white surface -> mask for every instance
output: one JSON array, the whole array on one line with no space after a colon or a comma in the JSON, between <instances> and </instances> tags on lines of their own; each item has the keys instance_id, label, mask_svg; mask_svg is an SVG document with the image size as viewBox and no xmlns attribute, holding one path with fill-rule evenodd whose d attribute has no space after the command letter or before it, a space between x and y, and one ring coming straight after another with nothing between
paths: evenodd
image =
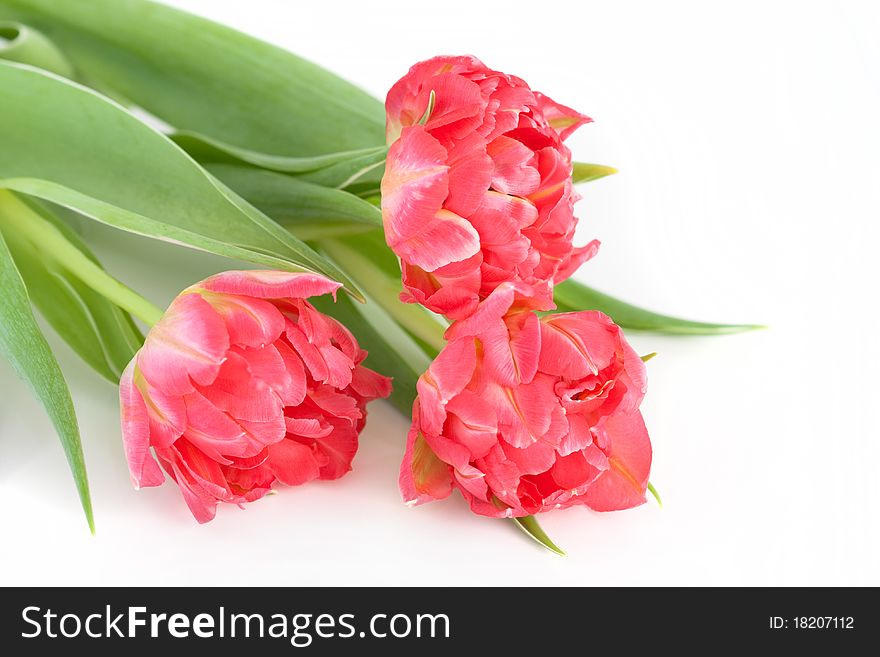
<instances>
[{"instance_id":1,"label":"white surface","mask_svg":"<svg viewBox=\"0 0 880 657\"><path fill-rule=\"evenodd\" d=\"M601 515L580 508L545 515L541 523L570 556L561 559L534 546L507 523L471 516L460 497L411 510L401 503L395 483L407 422L386 405L374 404L353 473L340 481L287 489L242 511L226 506L207 527L195 524L173 485L136 492L130 486L120 445L115 390L59 346L81 421L98 529L94 539L87 532L64 459L50 425L5 364L0 365L0 496L4 500L1 584L288 584L755 584L880 585L877 495L878 430L877 243L880 212L880 48L877 3L751 3L555 2L544 15L540 3L416 2L358 3L315 2L178 0L176 5L222 21L311 58L380 96L415 61L440 53L472 53L597 119L569 141L577 159L616 165L621 174L582 188L582 240L598 235L605 246L579 275L602 289L655 309L707 320L767 323L768 331L728 337L676 338L631 334L636 349L660 353L649 365L650 390L643 408L656 450L652 478L664 496L664 510L651 503L629 512ZM196 279L229 265L222 260L91 228L98 252L113 272L161 304Z\"/></svg>"}]
</instances>

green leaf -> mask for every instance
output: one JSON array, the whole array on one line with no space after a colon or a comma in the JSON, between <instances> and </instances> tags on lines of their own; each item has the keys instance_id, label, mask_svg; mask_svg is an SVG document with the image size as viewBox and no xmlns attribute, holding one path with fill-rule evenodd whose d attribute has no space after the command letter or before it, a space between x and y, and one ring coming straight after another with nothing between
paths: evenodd
<instances>
[{"instance_id":1,"label":"green leaf","mask_svg":"<svg viewBox=\"0 0 880 657\"><path fill-rule=\"evenodd\" d=\"M534 516L526 516L518 518L511 518L518 528L520 529L533 539L549 550L561 556L565 556L565 552L555 544L541 527Z\"/></svg>"},{"instance_id":2,"label":"green leaf","mask_svg":"<svg viewBox=\"0 0 880 657\"><path fill-rule=\"evenodd\" d=\"M0 58L36 66L65 77L73 77L73 69L71 65L53 43L37 31L22 24L8 21L0 21Z\"/></svg>"},{"instance_id":3,"label":"green leaf","mask_svg":"<svg viewBox=\"0 0 880 657\"><path fill-rule=\"evenodd\" d=\"M648 490L652 495L655 499L659 507L662 508L663 504L660 494L651 482L648 482L647 487Z\"/></svg>"},{"instance_id":4,"label":"green leaf","mask_svg":"<svg viewBox=\"0 0 880 657\"><path fill-rule=\"evenodd\" d=\"M207 170L249 202L302 240L322 239L328 237L354 234L374 230L382 226L381 211L373 205L347 192L318 185L285 175L269 171L231 164L207 164Z\"/></svg>"},{"instance_id":5,"label":"green leaf","mask_svg":"<svg viewBox=\"0 0 880 657\"><path fill-rule=\"evenodd\" d=\"M572 179L575 184L597 180L604 177L618 173L617 169L609 166L578 162L574 162L573 165Z\"/></svg>"},{"instance_id":6,"label":"green leaf","mask_svg":"<svg viewBox=\"0 0 880 657\"><path fill-rule=\"evenodd\" d=\"M61 204L102 222L127 231L274 268L316 271L345 284L349 291L358 295L356 286L340 270L214 178L173 143L110 100L82 86L28 66L0 61L0 186Z\"/></svg>"},{"instance_id":7,"label":"green leaf","mask_svg":"<svg viewBox=\"0 0 880 657\"><path fill-rule=\"evenodd\" d=\"M388 148L384 146L306 157L284 156L269 154L239 147L192 132L176 132L169 135L170 138L200 162L243 164L249 164L259 168L290 174L303 174L317 171L352 161L360 162L364 158L372 158L372 161L382 161L387 154Z\"/></svg>"},{"instance_id":8,"label":"green leaf","mask_svg":"<svg viewBox=\"0 0 880 657\"><path fill-rule=\"evenodd\" d=\"M337 76L282 49L213 22L152 2L133 0L1 0L0 19L14 19L34 26L54 41L84 77L127 98L179 130L195 132L242 149L283 156L308 156L384 145L384 110L381 102Z\"/></svg>"},{"instance_id":9,"label":"green leaf","mask_svg":"<svg viewBox=\"0 0 880 657\"><path fill-rule=\"evenodd\" d=\"M89 287L37 245L26 239L16 231L8 231L6 241L27 288L31 300L54 329L82 359L112 383L117 384L123 370L143 343L143 337L128 314ZM45 206L35 201L28 201L30 208L55 226L68 241L99 266L99 263L80 238Z\"/></svg>"},{"instance_id":10,"label":"green leaf","mask_svg":"<svg viewBox=\"0 0 880 657\"><path fill-rule=\"evenodd\" d=\"M444 332L449 324L444 319L419 305L402 303L399 299L402 288L399 270L396 275L389 276L377 262L378 258L371 256L369 233L353 237L320 241L320 248L351 276L360 281L366 294L376 301L391 318L422 343L429 346L435 355L445 346ZM383 244L382 252L391 252Z\"/></svg>"},{"instance_id":11,"label":"green leaf","mask_svg":"<svg viewBox=\"0 0 880 657\"><path fill-rule=\"evenodd\" d=\"M647 331L675 335L700 335L729 334L764 328L758 325L720 324L686 320L652 312L624 302L572 280L568 280L555 286L554 295L558 312L566 312L584 310L598 310L610 316L614 322L626 329Z\"/></svg>"},{"instance_id":12,"label":"green leaf","mask_svg":"<svg viewBox=\"0 0 880 657\"><path fill-rule=\"evenodd\" d=\"M405 417L410 417L413 403L416 397L416 384L420 375L427 370L432 358L375 302L369 299L366 304L356 304L346 297L341 295L336 303L325 296L310 300L322 312L334 317L346 326L356 336L361 347L370 353L364 364L380 373L393 378L393 390L389 400Z\"/></svg>"},{"instance_id":13,"label":"green leaf","mask_svg":"<svg viewBox=\"0 0 880 657\"><path fill-rule=\"evenodd\" d=\"M86 470L73 403L62 373L55 358L37 325L31 310L27 291L4 240L0 234L0 288L2 295L0 306L0 353L9 361L16 372L28 385L44 407L57 431L67 458L90 529L94 534L94 522Z\"/></svg>"}]
</instances>

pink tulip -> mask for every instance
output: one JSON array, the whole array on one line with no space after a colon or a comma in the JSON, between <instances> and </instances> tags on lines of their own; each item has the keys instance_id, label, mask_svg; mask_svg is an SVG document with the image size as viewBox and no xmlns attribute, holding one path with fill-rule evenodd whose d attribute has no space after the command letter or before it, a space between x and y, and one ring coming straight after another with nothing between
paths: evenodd
<instances>
[{"instance_id":1,"label":"pink tulip","mask_svg":"<svg viewBox=\"0 0 880 657\"><path fill-rule=\"evenodd\" d=\"M576 249L572 244L576 223L572 208L578 197L573 190L571 153L562 141L589 118L530 89L521 79L489 69L474 57L439 57L417 64L389 90L386 102L387 138L391 146L382 183L382 209L387 243L400 258L405 290L400 299L421 304L454 320L469 316L479 302L503 282L526 282L543 300L552 300L552 285L566 278L599 249L597 240ZM437 100L430 110L431 91Z\"/></svg>"},{"instance_id":2,"label":"pink tulip","mask_svg":"<svg viewBox=\"0 0 880 657\"><path fill-rule=\"evenodd\" d=\"M601 511L624 509L643 503L651 462L651 445L639 408L647 386L644 363L624 339L621 330L605 315L596 310L540 316L520 303L514 286L506 283L495 290L471 317L452 325L447 334L449 342L419 381L412 423L400 476L400 488L408 504L418 504L446 497L457 487L477 514L496 517L517 517L580 504Z\"/></svg>"},{"instance_id":3,"label":"pink tulip","mask_svg":"<svg viewBox=\"0 0 880 657\"><path fill-rule=\"evenodd\" d=\"M134 487L158 486L165 480L159 465L177 483L190 510L200 523L213 519L218 502L245 503L261 498L277 483L299 485L314 479L336 479L349 471L358 445L358 435L365 422L367 402L390 394L390 380L361 365L366 355L350 332L335 320L320 313L306 299L311 296L335 293L340 284L315 274L268 271L232 271L215 275L181 292L147 336L145 344L125 370L119 385L125 450Z\"/></svg>"}]
</instances>

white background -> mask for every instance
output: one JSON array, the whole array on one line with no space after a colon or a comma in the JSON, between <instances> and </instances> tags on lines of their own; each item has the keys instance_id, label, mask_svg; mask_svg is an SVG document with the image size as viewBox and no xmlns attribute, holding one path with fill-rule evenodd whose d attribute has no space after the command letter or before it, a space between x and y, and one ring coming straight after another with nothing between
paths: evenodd
<instances>
[{"instance_id":1,"label":"white background","mask_svg":"<svg viewBox=\"0 0 880 657\"><path fill-rule=\"evenodd\" d=\"M650 389L643 408L656 450L652 477L666 503L607 515L576 509L542 515L543 526L570 554L564 559L545 552L504 522L472 516L459 497L410 510L402 504L395 484L408 422L384 404L374 404L353 472L340 481L287 489L242 511L228 506L207 526L196 525L172 484L135 493L129 482L120 442L115 391L54 339L78 408L96 513L97 536L89 536L57 438L37 405L5 364L0 364L0 497L3 501L2 584L73 584L448 585L457 584L878 585L878 396L877 223L880 218L880 14L875 3L753 2L418 2L316 2L176 0L173 4L224 22L312 59L380 96L413 62L440 53L472 53L597 120L569 140L577 159L615 165L621 174L581 188L581 240L599 236L603 251L578 274L597 287L651 308L699 319L769 324L770 330L729 337L674 338L631 333L638 352L660 352L649 365ZM163 305L182 287L231 263L93 227L88 234L110 271Z\"/></svg>"}]
</instances>

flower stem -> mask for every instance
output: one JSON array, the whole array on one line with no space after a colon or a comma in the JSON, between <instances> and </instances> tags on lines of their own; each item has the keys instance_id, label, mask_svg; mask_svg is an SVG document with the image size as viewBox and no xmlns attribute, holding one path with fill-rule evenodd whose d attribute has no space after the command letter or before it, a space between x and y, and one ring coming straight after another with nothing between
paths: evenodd
<instances>
[{"instance_id":1,"label":"flower stem","mask_svg":"<svg viewBox=\"0 0 880 657\"><path fill-rule=\"evenodd\" d=\"M410 333L439 352L446 344L443 337L445 329L442 319L417 305L402 303L399 299L400 288L399 280L391 277L358 251L339 241L331 239L319 241L320 247L347 273L356 281L358 285L392 317Z\"/></svg>"},{"instance_id":2,"label":"flower stem","mask_svg":"<svg viewBox=\"0 0 880 657\"><path fill-rule=\"evenodd\" d=\"M15 239L25 240L45 259L53 260L94 290L121 308L129 312L151 327L163 316L163 311L142 296L113 277L64 237L60 230L10 191L0 189L0 229L11 232Z\"/></svg>"}]
</instances>

